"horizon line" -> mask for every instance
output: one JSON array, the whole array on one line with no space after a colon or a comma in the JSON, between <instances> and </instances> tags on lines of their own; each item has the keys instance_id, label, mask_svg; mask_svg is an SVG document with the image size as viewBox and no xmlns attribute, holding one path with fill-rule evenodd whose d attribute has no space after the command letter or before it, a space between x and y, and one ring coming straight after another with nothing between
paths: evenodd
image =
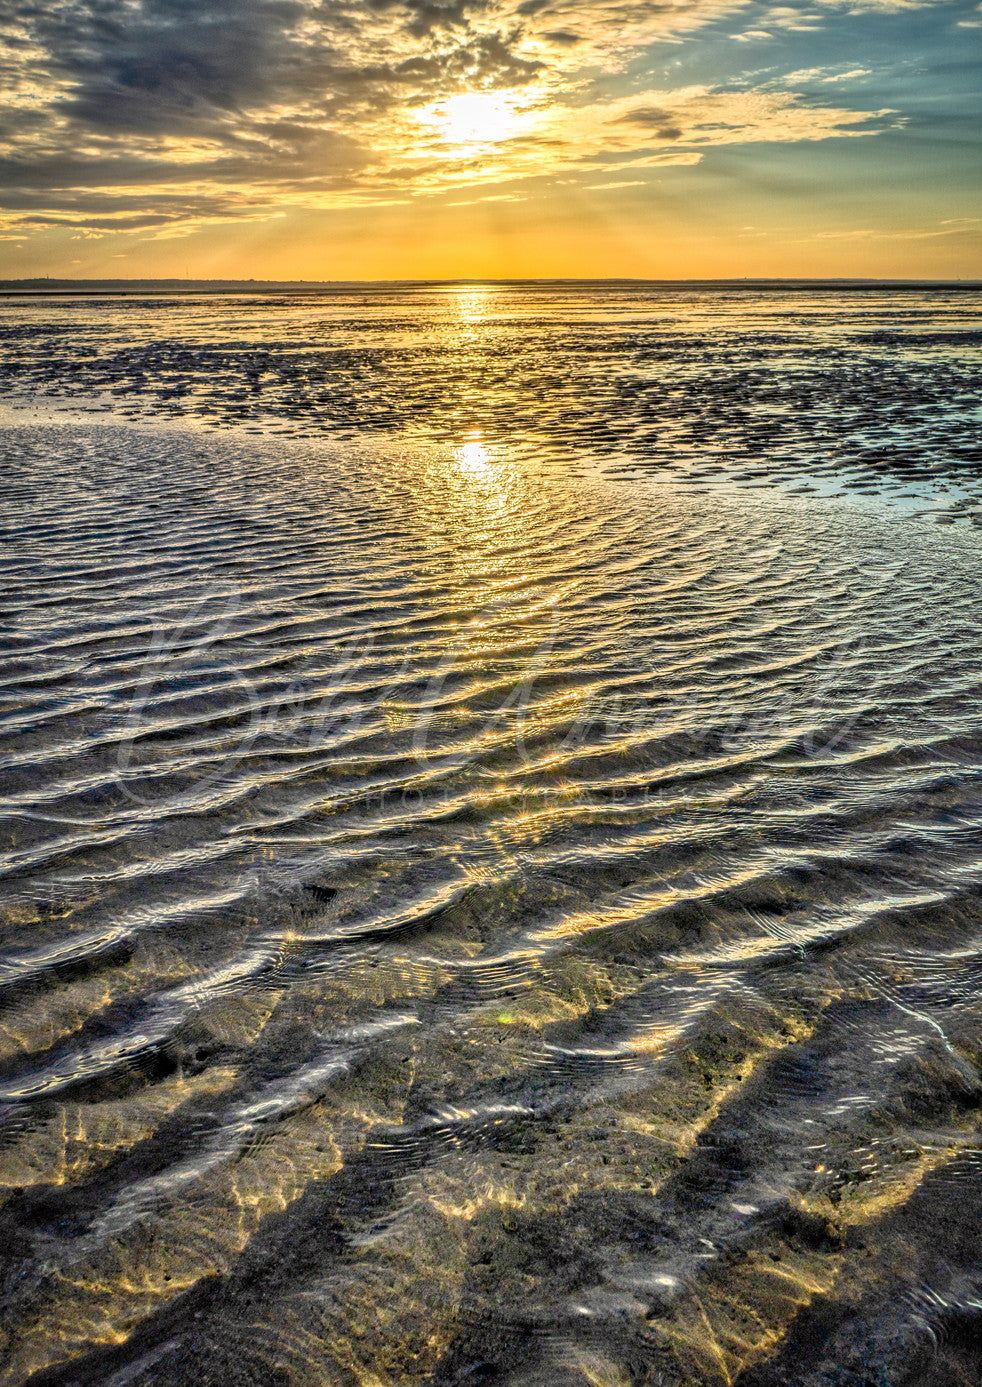
<instances>
[{"instance_id":1,"label":"horizon line","mask_svg":"<svg viewBox=\"0 0 982 1387\"><path fill-rule=\"evenodd\" d=\"M28 292L62 292L75 290L113 288L121 291L179 287L207 289L218 287L253 292L263 289L318 289L399 287L518 286L642 285L649 286L753 286L906 287L982 289L982 278L877 278L857 276L740 276L660 278L640 276L523 276L507 277L459 276L443 278L418 277L366 279L278 279L169 276L160 278L141 276L128 278L47 276L0 279L0 295Z\"/></svg>"}]
</instances>

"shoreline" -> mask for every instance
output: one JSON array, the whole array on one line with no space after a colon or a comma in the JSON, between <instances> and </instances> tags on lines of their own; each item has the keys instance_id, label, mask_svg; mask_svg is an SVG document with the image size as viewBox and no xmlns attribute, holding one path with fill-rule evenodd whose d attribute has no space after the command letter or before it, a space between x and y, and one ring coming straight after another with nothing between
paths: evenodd
<instances>
[{"instance_id":1,"label":"shoreline","mask_svg":"<svg viewBox=\"0 0 982 1387\"><path fill-rule=\"evenodd\" d=\"M298 296L332 293L474 287L522 289L578 289L588 291L597 288L718 290L752 292L846 292L851 291L982 292L982 280L872 279L771 279L749 278L723 279L636 279L627 277L562 279L474 279L425 280L313 281L164 279L160 280L82 280L38 278L0 281L0 298L79 296L117 297L180 293L192 295L231 294L288 294Z\"/></svg>"}]
</instances>

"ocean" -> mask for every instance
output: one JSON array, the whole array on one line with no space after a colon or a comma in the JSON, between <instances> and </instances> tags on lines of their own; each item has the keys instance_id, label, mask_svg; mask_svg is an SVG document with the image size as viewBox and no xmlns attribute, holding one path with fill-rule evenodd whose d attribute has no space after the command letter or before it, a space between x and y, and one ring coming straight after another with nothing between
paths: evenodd
<instances>
[{"instance_id":1,"label":"ocean","mask_svg":"<svg viewBox=\"0 0 982 1387\"><path fill-rule=\"evenodd\" d=\"M982 290L969 287L600 283L347 286L247 292L22 295L0 299L0 587L0 1287L4 1383L350 1385L945 1387L982 1380L982 443Z\"/></svg>"}]
</instances>

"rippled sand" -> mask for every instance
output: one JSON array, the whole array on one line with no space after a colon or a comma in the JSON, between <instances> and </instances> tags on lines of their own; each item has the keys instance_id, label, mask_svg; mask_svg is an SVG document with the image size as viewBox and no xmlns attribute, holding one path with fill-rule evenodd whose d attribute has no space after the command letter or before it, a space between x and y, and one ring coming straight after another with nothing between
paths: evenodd
<instances>
[{"instance_id":1,"label":"rippled sand","mask_svg":"<svg viewBox=\"0 0 982 1387\"><path fill-rule=\"evenodd\" d=\"M338 438L321 410L313 438L274 437L155 422L150 374L131 422L73 414L9 424L3 446L4 605L0 1003L0 1224L5 1382L112 1384L647 1384L950 1387L982 1381L982 940L980 535L904 516L901 478L885 464L881 497L837 481L838 501L728 477L624 476L625 448L584 442L576 407L526 402L521 448L476 422L480 383L454 442L419 423ZM963 428L943 381L973 368L948 345L938 358L912 350L909 373L938 404L908 426L905 467L929 465L909 431ZM975 485L948 455L930 505L950 517ZM832 464L806 457L797 405L783 427L802 480L824 487ZM437 349L417 366L418 398L447 387ZM233 391L232 349L210 374L197 364L201 389ZM35 320L7 362L43 357ZM260 408L281 427L290 411L260 394ZM64 386L92 386L84 354ZM628 425L597 396L613 432ZM759 458L782 480L780 451ZM105 331L129 320L103 308Z\"/></svg>"}]
</instances>

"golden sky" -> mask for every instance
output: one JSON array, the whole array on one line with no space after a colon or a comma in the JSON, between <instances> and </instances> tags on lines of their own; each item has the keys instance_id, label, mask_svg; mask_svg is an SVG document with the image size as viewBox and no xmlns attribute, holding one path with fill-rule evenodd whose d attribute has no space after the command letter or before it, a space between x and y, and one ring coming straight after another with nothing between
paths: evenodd
<instances>
[{"instance_id":1,"label":"golden sky","mask_svg":"<svg viewBox=\"0 0 982 1387\"><path fill-rule=\"evenodd\" d=\"M982 17L978 6L886 0L783 5L694 0L333 0L58 0L44 5L17 1L4 22L0 179L0 273L6 276L334 278L572 276L978 276L980 260L978 56Z\"/></svg>"}]
</instances>

